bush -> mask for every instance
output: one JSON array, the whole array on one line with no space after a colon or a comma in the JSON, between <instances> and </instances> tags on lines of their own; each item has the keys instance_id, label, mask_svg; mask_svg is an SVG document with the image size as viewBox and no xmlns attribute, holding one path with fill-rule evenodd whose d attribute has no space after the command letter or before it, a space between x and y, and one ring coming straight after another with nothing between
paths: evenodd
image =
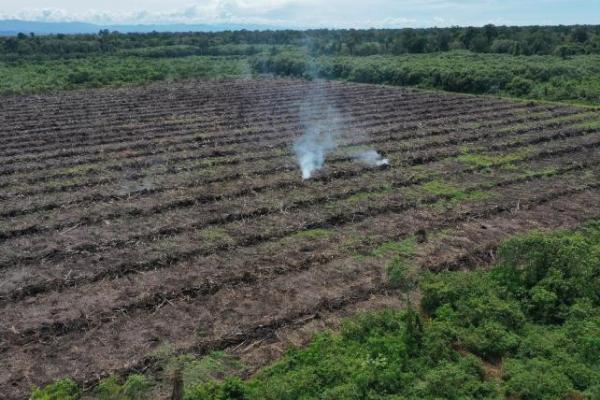
<instances>
[{"instance_id":1,"label":"bush","mask_svg":"<svg viewBox=\"0 0 600 400\"><path fill-rule=\"evenodd\" d=\"M68 82L74 85L78 85L90 82L94 80L95 76L93 72L89 70L76 70L69 74L67 78Z\"/></svg>"},{"instance_id":2,"label":"bush","mask_svg":"<svg viewBox=\"0 0 600 400\"><path fill-rule=\"evenodd\" d=\"M427 275L421 284L423 316L412 307L400 312L391 310L366 314L345 322L339 335L321 334L307 349L293 349L280 361L249 381L220 384L211 383L194 389L198 399L221 399L226 388L231 388L233 397L249 399L366 399L401 398L502 398L541 399L592 396L600 391L595 383L600 381L600 327L599 278L600 224L591 224L579 233L563 232L552 234L535 233L514 238L500 246L501 263L490 271L454 272ZM392 271L402 283L406 265L397 262ZM498 364L497 379L489 379L486 365Z\"/></svg>"},{"instance_id":3,"label":"bush","mask_svg":"<svg viewBox=\"0 0 600 400\"><path fill-rule=\"evenodd\" d=\"M495 39L492 44L490 50L493 53L501 53L508 54L517 55L519 51L519 42L514 40L504 39Z\"/></svg>"},{"instance_id":4,"label":"bush","mask_svg":"<svg viewBox=\"0 0 600 400\"><path fill-rule=\"evenodd\" d=\"M152 387L151 383L144 375L138 374L131 374L123 384L119 383L116 377L110 377L101 381L95 391L98 399L101 400L145 400L148 396L148 394Z\"/></svg>"},{"instance_id":5,"label":"bush","mask_svg":"<svg viewBox=\"0 0 600 400\"><path fill-rule=\"evenodd\" d=\"M511 360L505 363L505 394L509 397L514 397L527 400L565 399L575 394L575 390L568 376L561 371L559 366L546 360L537 359L526 361L515 361Z\"/></svg>"},{"instance_id":6,"label":"bush","mask_svg":"<svg viewBox=\"0 0 600 400\"><path fill-rule=\"evenodd\" d=\"M514 77L506 87L507 92L514 96L521 97L527 96L531 91L533 87L533 83L531 80L520 77Z\"/></svg>"},{"instance_id":7,"label":"bush","mask_svg":"<svg viewBox=\"0 0 600 400\"><path fill-rule=\"evenodd\" d=\"M78 400L81 396L81 391L78 385L71 379L67 378L67 379L60 380L43 388L34 390L31 397L32 400Z\"/></svg>"},{"instance_id":8,"label":"bush","mask_svg":"<svg viewBox=\"0 0 600 400\"><path fill-rule=\"evenodd\" d=\"M511 295L523 302L525 309L533 319L547 323L559 323L564 321L570 312L570 307L582 299L590 299L596 307L600 304L600 281L598 274L600 267L600 248L595 242L589 240L581 233L562 233L549 235L538 233L509 240L500 247L499 253L503 261L501 265L496 271L497 278Z\"/></svg>"},{"instance_id":9,"label":"bush","mask_svg":"<svg viewBox=\"0 0 600 400\"><path fill-rule=\"evenodd\" d=\"M185 400L222 400L395 399L407 398L486 399L517 398L526 400L576 398L598 398L600 377L600 223L585 226L580 232L534 233L516 237L504 243L499 250L500 263L489 271L453 272L426 275L421 283L422 311L409 307L404 311L388 310L364 314L344 322L340 333L322 332L307 348L291 348L279 361L247 381L231 378L221 382L206 372L206 365L191 361L196 366L186 372L202 379L186 379L200 383L185 387ZM148 386L143 377L134 375L121 386L114 378L102 382L97 393L117 396L104 398L123 400L140 397ZM76 399L80 395L73 381L62 381L34 393L34 399Z\"/></svg>"}]
</instances>

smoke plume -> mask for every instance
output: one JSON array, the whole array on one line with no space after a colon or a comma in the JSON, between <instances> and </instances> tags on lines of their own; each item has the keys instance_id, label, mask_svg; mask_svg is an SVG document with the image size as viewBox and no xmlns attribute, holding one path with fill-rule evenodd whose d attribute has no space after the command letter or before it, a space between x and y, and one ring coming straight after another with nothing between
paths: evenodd
<instances>
[{"instance_id":1,"label":"smoke plume","mask_svg":"<svg viewBox=\"0 0 600 400\"><path fill-rule=\"evenodd\" d=\"M333 151L336 147L336 141L333 135L328 131L313 127L311 128L301 137L294 143L294 151L296 155L298 163L301 169L303 179L309 179L317 171L323 167L327 153Z\"/></svg>"},{"instance_id":2,"label":"smoke plume","mask_svg":"<svg viewBox=\"0 0 600 400\"><path fill-rule=\"evenodd\" d=\"M353 154L353 159L366 165L373 167L377 167L389 164L389 160L383 157L375 150L369 150L358 152Z\"/></svg>"},{"instance_id":3,"label":"smoke plume","mask_svg":"<svg viewBox=\"0 0 600 400\"><path fill-rule=\"evenodd\" d=\"M303 180L309 179L324 166L327 156L337 148L341 141L342 128L347 128L344 132L344 141L360 141L364 133L354 131L350 128L351 124L342 124L339 111L327 100L327 85L319 76L319 69L310 55L311 39L306 39L305 50L310 61L305 73L312 81L309 91L304 98L300 111L300 122L304 132L302 136L295 140L293 148L297 161L302 173ZM366 150L353 154L352 158L356 161L371 167L385 166L390 162L381 156L376 150Z\"/></svg>"},{"instance_id":4,"label":"smoke plume","mask_svg":"<svg viewBox=\"0 0 600 400\"><path fill-rule=\"evenodd\" d=\"M300 122L305 133L295 141L293 148L298 164L302 170L302 179L308 179L312 177L314 173L322 168L325 162L327 155L336 149L339 143L340 123L340 118L338 110L332 105L327 102L325 95L326 91L324 82L320 80L315 80L312 84L310 91L304 100L300 110Z\"/></svg>"}]
</instances>

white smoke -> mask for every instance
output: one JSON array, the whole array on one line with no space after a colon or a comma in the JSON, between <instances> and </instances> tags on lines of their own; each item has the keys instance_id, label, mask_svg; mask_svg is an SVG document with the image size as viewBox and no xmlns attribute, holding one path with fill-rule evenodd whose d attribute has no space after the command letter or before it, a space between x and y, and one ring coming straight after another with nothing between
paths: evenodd
<instances>
[{"instance_id":1,"label":"white smoke","mask_svg":"<svg viewBox=\"0 0 600 400\"><path fill-rule=\"evenodd\" d=\"M383 158L381 154L379 154L376 150L368 150L355 153L352 155L353 159L364 164L368 166L375 167L383 166L389 164L389 160L387 158Z\"/></svg>"},{"instance_id":2,"label":"white smoke","mask_svg":"<svg viewBox=\"0 0 600 400\"><path fill-rule=\"evenodd\" d=\"M302 179L309 179L314 173L322 168L325 162L326 155L337 147L336 140L331 131L323 130L318 127L311 127L307 132L294 143L294 149L302 174Z\"/></svg>"},{"instance_id":3,"label":"white smoke","mask_svg":"<svg viewBox=\"0 0 600 400\"><path fill-rule=\"evenodd\" d=\"M326 85L324 81L317 79L312 82L309 92L304 100L300 110L300 121L305 133L294 142L293 149L302 172L302 178L305 180L311 178L315 172L322 168L328 154L336 149L338 145L340 132L340 115L337 109L326 100Z\"/></svg>"},{"instance_id":4,"label":"white smoke","mask_svg":"<svg viewBox=\"0 0 600 400\"><path fill-rule=\"evenodd\" d=\"M313 65L307 70L313 81L300 109L300 121L305 133L294 142L293 149L302 173L303 180L310 179L316 171L320 170L324 165L328 154L334 151L340 143L342 129L352 124L342 124L339 112L326 98L327 87L326 82L318 78L318 69ZM376 151L371 149L354 153L351 157L356 161L371 167L377 167L389 164L389 160L384 158ZM345 130L344 137L353 141L360 140L364 134L350 129ZM306 46L308 49L308 41Z\"/></svg>"}]
</instances>

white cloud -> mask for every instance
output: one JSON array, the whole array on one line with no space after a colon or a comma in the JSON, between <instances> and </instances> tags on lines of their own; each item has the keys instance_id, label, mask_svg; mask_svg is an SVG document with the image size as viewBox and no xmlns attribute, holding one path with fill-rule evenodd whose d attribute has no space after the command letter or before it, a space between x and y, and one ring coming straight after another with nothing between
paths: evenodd
<instances>
[{"instance_id":1,"label":"white cloud","mask_svg":"<svg viewBox=\"0 0 600 400\"><path fill-rule=\"evenodd\" d=\"M356 28L373 27L413 27L467 25L482 25L486 23L539 23L543 21L553 21L557 23L598 23L596 15L600 15L600 3L581 0L372 0L368 2L356 0L139 0L132 1L114 0L93 1L89 0L52 0L53 7L46 7L47 0L0 0L6 3L0 7L0 18L42 21L78 21L106 24L205 23L245 23L292 27L352 27Z\"/></svg>"},{"instance_id":2,"label":"white cloud","mask_svg":"<svg viewBox=\"0 0 600 400\"><path fill-rule=\"evenodd\" d=\"M24 8L12 13L0 12L0 19L16 19L47 22L70 21L90 22L108 24L143 23L218 23L222 22L239 23L283 23L290 22L266 17L268 15L296 4L308 4L313 0L257 0L253 1L245 0L208 0L169 10L153 11L144 9L135 11L125 10L103 10L89 9L85 11L72 11L62 8Z\"/></svg>"},{"instance_id":3,"label":"white cloud","mask_svg":"<svg viewBox=\"0 0 600 400\"><path fill-rule=\"evenodd\" d=\"M401 17L391 17L378 20L369 20L365 21L367 26L375 28L395 28L416 27L419 25L419 21L417 19Z\"/></svg>"}]
</instances>

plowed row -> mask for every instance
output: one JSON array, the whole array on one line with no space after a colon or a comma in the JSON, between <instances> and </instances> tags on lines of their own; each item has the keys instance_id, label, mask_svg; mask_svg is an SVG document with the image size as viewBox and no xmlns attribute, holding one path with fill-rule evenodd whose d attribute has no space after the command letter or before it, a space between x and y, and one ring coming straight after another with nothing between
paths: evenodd
<instances>
[{"instance_id":1,"label":"plowed row","mask_svg":"<svg viewBox=\"0 0 600 400\"><path fill-rule=\"evenodd\" d=\"M190 82L125 89L108 89L39 96L10 96L0 102L0 311L0 391L9 399L25 399L30 388L68 375L89 386L104 375L154 367L152 353L168 344L173 353L248 349L253 355L239 354L257 365L273 357L271 346L281 342L286 327L297 329L325 314L343 313L375 296L395 295L385 282L386 257L375 256L380 245L424 234L414 261L427 269L462 268L483 261L505 235L532 229L574 225L600 216L600 131L587 122L598 120L597 112L579 108L335 82L313 83L295 80L268 79L251 81ZM314 178L303 182L290 147L309 122L324 119L333 106L338 117L331 129L339 138L339 145ZM351 155L356 149L376 149L391 161L388 167L373 168L354 162Z\"/></svg>"}]
</instances>

